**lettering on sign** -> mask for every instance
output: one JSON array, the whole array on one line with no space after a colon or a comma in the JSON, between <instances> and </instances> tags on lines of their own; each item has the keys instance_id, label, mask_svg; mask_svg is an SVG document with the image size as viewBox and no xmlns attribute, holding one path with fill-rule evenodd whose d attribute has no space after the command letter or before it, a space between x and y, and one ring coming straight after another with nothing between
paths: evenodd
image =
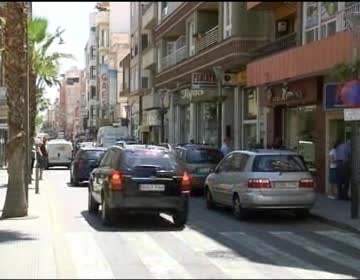
<instances>
[{"instance_id":1,"label":"lettering on sign","mask_svg":"<svg viewBox=\"0 0 360 280\"><path fill-rule=\"evenodd\" d=\"M358 108L352 108L348 109L344 109L344 120L347 121L359 121L360 119L360 109Z\"/></svg>"},{"instance_id":2,"label":"lettering on sign","mask_svg":"<svg viewBox=\"0 0 360 280\"><path fill-rule=\"evenodd\" d=\"M286 82L281 89L281 93L277 95L271 87L266 88L265 93L266 91L267 98L269 102L283 102L291 100L298 100L303 98L303 95L301 91L299 90L290 90L289 91L288 86Z\"/></svg>"},{"instance_id":3,"label":"lettering on sign","mask_svg":"<svg viewBox=\"0 0 360 280\"><path fill-rule=\"evenodd\" d=\"M216 77L214 73L212 72L195 72L197 73L192 73L192 88L196 89L202 87L216 86Z\"/></svg>"},{"instance_id":4,"label":"lettering on sign","mask_svg":"<svg viewBox=\"0 0 360 280\"><path fill-rule=\"evenodd\" d=\"M204 90L194 90L186 89L182 91L182 99L187 99L191 101L194 98L192 97L196 97L204 95Z\"/></svg>"},{"instance_id":5,"label":"lettering on sign","mask_svg":"<svg viewBox=\"0 0 360 280\"><path fill-rule=\"evenodd\" d=\"M103 103L104 104L108 103L107 102L108 90L108 78L106 73L103 73L100 78L101 80L101 92Z\"/></svg>"}]
</instances>

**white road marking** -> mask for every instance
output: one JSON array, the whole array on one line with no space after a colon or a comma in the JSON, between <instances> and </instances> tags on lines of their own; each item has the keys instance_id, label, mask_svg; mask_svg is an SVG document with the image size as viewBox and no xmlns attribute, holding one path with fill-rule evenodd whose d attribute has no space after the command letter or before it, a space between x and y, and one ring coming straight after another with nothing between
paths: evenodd
<instances>
[{"instance_id":1,"label":"white road marking","mask_svg":"<svg viewBox=\"0 0 360 280\"><path fill-rule=\"evenodd\" d=\"M336 231L316 231L315 233L326 236L326 237L339 241L348 245L352 247L356 248L360 250L360 238L357 237L357 235L351 233L347 233Z\"/></svg>"},{"instance_id":2,"label":"white road marking","mask_svg":"<svg viewBox=\"0 0 360 280\"><path fill-rule=\"evenodd\" d=\"M267 278L267 276L259 271L265 271L271 266L254 263L246 258L242 257L229 248L203 234L191 229L186 228L181 232L171 232L174 236L186 244L191 249L207 257L209 261L230 278L237 279L262 279ZM268 278L274 278L273 276Z\"/></svg>"},{"instance_id":3,"label":"white road marking","mask_svg":"<svg viewBox=\"0 0 360 280\"><path fill-rule=\"evenodd\" d=\"M298 235L291 232L270 232L271 234L294 244L300 246L306 250L312 252L312 253L328 259L344 266L360 272L360 261L331 249L325 246L319 244L308 239Z\"/></svg>"},{"instance_id":4,"label":"white road marking","mask_svg":"<svg viewBox=\"0 0 360 280\"><path fill-rule=\"evenodd\" d=\"M193 278L185 269L182 265L181 265L165 251L146 233L129 232L131 233L119 233L121 237L125 240L130 244L131 248L134 248L135 252L144 264L145 266L155 278L163 279L167 278L176 279L182 278L183 279L189 279Z\"/></svg>"},{"instance_id":5,"label":"white road marking","mask_svg":"<svg viewBox=\"0 0 360 280\"><path fill-rule=\"evenodd\" d=\"M280 269L289 271L293 276L294 274L302 279L313 279L318 278L325 279L338 279L339 277L343 278L344 275L329 273L330 272L321 271L320 268L301 259L283 251L275 247L268 244L260 239L241 232L224 232L220 234L245 247L249 250L253 251L257 254L261 255L267 258L278 265ZM288 275L286 275L290 278L294 278Z\"/></svg>"},{"instance_id":6,"label":"white road marking","mask_svg":"<svg viewBox=\"0 0 360 280\"><path fill-rule=\"evenodd\" d=\"M66 233L66 238L69 244L70 249L72 256L73 261L77 272L77 278L82 279L115 279L113 273L109 264L106 259L101 250L98 246L94 238L90 232L80 232L76 233Z\"/></svg>"}]
</instances>

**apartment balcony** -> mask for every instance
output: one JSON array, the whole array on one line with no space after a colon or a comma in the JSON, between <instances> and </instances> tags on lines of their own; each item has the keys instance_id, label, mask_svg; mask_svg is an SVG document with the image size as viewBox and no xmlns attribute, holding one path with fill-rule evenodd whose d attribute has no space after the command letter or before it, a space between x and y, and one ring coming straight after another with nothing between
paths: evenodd
<instances>
[{"instance_id":1,"label":"apartment balcony","mask_svg":"<svg viewBox=\"0 0 360 280\"><path fill-rule=\"evenodd\" d=\"M251 51L253 58L258 58L270 55L281 51L287 49L291 48L296 46L297 42L297 33L295 32L290 34L289 34L279 38L276 40L259 47Z\"/></svg>"},{"instance_id":2,"label":"apartment balcony","mask_svg":"<svg viewBox=\"0 0 360 280\"><path fill-rule=\"evenodd\" d=\"M341 31L327 38L309 43L305 45L289 49L285 51L263 58L253 61L247 65L247 86L258 86L266 84L275 83L291 79L298 79L305 78L316 75L325 75L337 64L351 59L352 55L352 37L350 31Z\"/></svg>"},{"instance_id":3,"label":"apartment balcony","mask_svg":"<svg viewBox=\"0 0 360 280\"><path fill-rule=\"evenodd\" d=\"M143 6L142 23L143 30L144 29L150 29L156 26L156 16L157 12L156 5L154 2L149 2L149 3Z\"/></svg>"},{"instance_id":4,"label":"apartment balcony","mask_svg":"<svg viewBox=\"0 0 360 280\"><path fill-rule=\"evenodd\" d=\"M290 5L295 3L289 2L246 2L246 6L247 10L268 10L275 9L281 6L283 6L288 4Z\"/></svg>"},{"instance_id":5,"label":"apartment balcony","mask_svg":"<svg viewBox=\"0 0 360 280\"><path fill-rule=\"evenodd\" d=\"M180 48L175 50L176 51L165 57L161 60L161 70L164 70L172 66L177 64L182 61L187 57L186 48L186 46L184 46Z\"/></svg>"},{"instance_id":6,"label":"apartment balcony","mask_svg":"<svg viewBox=\"0 0 360 280\"><path fill-rule=\"evenodd\" d=\"M206 32L197 39L195 45L195 52L198 53L203 50L208 48L213 45L219 42L219 26L217 25Z\"/></svg>"},{"instance_id":7,"label":"apartment balcony","mask_svg":"<svg viewBox=\"0 0 360 280\"><path fill-rule=\"evenodd\" d=\"M95 18L96 26L97 26L101 24L109 24L109 14L111 14L107 11L103 11L101 12L97 12L96 15L96 20Z\"/></svg>"},{"instance_id":8,"label":"apartment balcony","mask_svg":"<svg viewBox=\"0 0 360 280\"><path fill-rule=\"evenodd\" d=\"M144 95L142 98L142 102L143 110L149 110L155 108L159 108L160 106L160 101L159 94L155 93L155 91L153 90L148 94Z\"/></svg>"},{"instance_id":9,"label":"apartment balcony","mask_svg":"<svg viewBox=\"0 0 360 280\"><path fill-rule=\"evenodd\" d=\"M152 47L148 47L148 48L144 50L142 57L142 65L143 69L150 69L155 66L156 62L156 49Z\"/></svg>"},{"instance_id":10,"label":"apartment balcony","mask_svg":"<svg viewBox=\"0 0 360 280\"><path fill-rule=\"evenodd\" d=\"M242 69L246 63L250 62L251 58L249 51L264 44L264 40L261 38L245 38L238 36L233 36L223 41L209 45L206 50L204 49L192 56L188 57L186 54L185 49L181 49L167 57L161 63L168 68L162 68L161 72L156 75L155 80L156 87L174 87L178 82L183 83L187 83L191 81L191 74L194 72L211 71L214 66L222 66L225 71L232 69Z\"/></svg>"}]
</instances>

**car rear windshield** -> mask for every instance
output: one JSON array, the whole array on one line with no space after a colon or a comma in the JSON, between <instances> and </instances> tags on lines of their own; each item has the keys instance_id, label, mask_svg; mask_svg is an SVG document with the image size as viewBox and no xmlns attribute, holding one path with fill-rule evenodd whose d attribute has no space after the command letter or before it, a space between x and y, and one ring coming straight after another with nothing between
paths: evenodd
<instances>
[{"instance_id":1,"label":"car rear windshield","mask_svg":"<svg viewBox=\"0 0 360 280\"><path fill-rule=\"evenodd\" d=\"M303 160L300 156L296 155L262 155L260 156L256 156L254 160L253 167L253 172L303 172L308 171Z\"/></svg>"},{"instance_id":2,"label":"car rear windshield","mask_svg":"<svg viewBox=\"0 0 360 280\"><path fill-rule=\"evenodd\" d=\"M186 158L186 162L194 164L210 163L217 164L220 162L223 157L223 155L221 151L214 149L202 148L198 148L196 149L192 149L188 150Z\"/></svg>"},{"instance_id":3,"label":"car rear windshield","mask_svg":"<svg viewBox=\"0 0 360 280\"><path fill-rule=\"evenodd\" d=\"M88 151L83 151L80 156L81 159L94 160L100 159L103 156L104 152L105 151L90 150Z\"/></svg>"},{"instance_id":4,"label":"car rear windshield","mask_svg":"<svg viewBox=\"0 0 360 280\"><path fill-rule=\"evenodd\" d=\"M177 163L176 159L174 155L160 150L139 150L137 151L130 151L126 152L126 156L124 157L125 165L129 168L133 168L137 166L142 166L146 165L155 166L162 170L175 170L177 167Z\"/></svg>"}]
</instances>

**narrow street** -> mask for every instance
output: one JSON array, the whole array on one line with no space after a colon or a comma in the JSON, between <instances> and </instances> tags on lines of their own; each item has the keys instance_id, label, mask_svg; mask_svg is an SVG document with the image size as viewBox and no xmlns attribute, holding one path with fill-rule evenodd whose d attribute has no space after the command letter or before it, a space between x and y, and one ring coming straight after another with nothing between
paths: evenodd
<instances>
[{"instance_id":1,"label":"narrow street","mask_svg":"<svg viewBox=\"0 0 360 280\"><path fill-rule=\"evenodd\" d=\"M312 220L300 221L287 214L259 214L244 222L235 221L230 211L223 209L212 211L206 210L204 197L192 197L189 221L184 230L175 229L169 217L135 216L120 219L114 227L103 227L100 218L87 213L87 186L71 187L69 183L69 170L59 169L45 171L41 193L46 196L50 207L56 242L55 254L58 262L63 262L62 269L67 269L69 273L76 272L77 278L256 278L345 278L360 277L360 236Z\"/></svg>"}]
</instances>

